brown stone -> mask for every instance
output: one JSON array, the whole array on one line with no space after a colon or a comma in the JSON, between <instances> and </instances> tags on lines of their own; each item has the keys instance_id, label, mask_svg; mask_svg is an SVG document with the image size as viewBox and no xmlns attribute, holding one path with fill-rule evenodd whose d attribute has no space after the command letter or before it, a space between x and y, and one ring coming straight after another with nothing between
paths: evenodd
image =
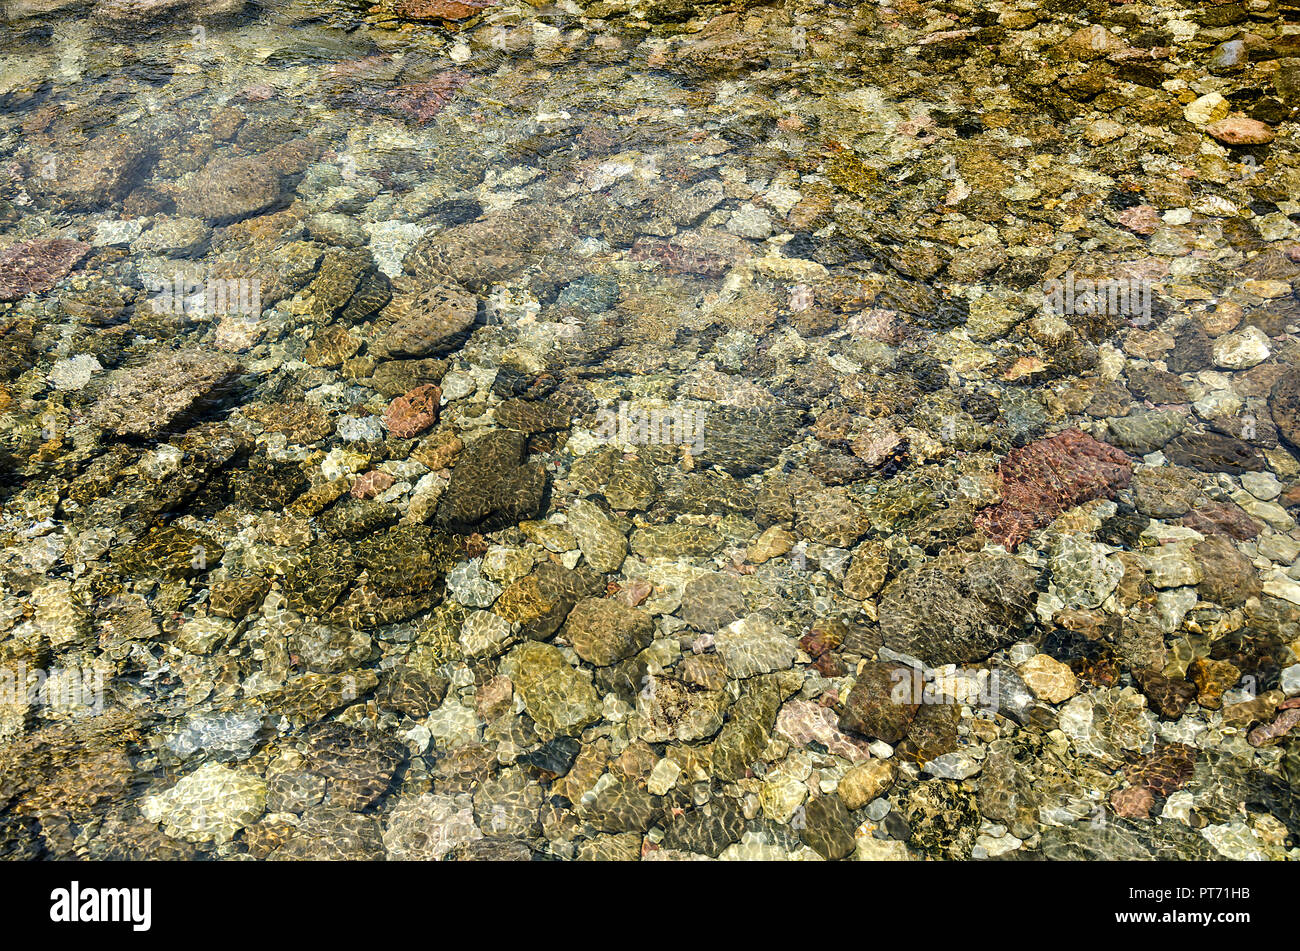
<instances>
[{"instance_id":1,"label":"brown stone","mask_svg":"<svg viewBox=\"0 0 1300 951\"><path fill-rule=\"evenodd\" d=\"M395 7L396 15L402 18L417 20L442 20L453 21L462 20L474 16L494 4L497 0L398 0Z\"/></svg>"},{"instance_id":2,"label":"brown stone","mask_svg":"<svg viewBox=\"0 0 1300 951\"><path fill-rule=\"evenodd\" d=\"M1275 137L1273 130L1263 122L1239 116L1230 116L1208 125L1205 130L1215 138L1228 145L1260 145L1272 142Z\"/></svg>"},{"instance_id":3,"label":"brown stone","mask_svg":"<svg viewBox=\"0 0 1300 951\"><path fill-rule=\"evenodd\" d=\"M1132 786L1121 790L1114 791L1111 795L1111 805L1117 816L1129 819L1144 819L1149 818L1149 814L1155 800L1150 791L1140 786Z\"/></svg>"},{"instance_id":4,"label":"brown stone","mask_svg":"<svg viewBox=\"0 0 1300 951\"><path fill-rule=\"evenodd\" d=\"M393 400L386 411L383 420L385 427L391 435L400 438L411 438L425 431L437 421L442 390L435 384L424 384Z\"/></svg>"},{"instance_id":5,"label":"brown stone","mask_svg":"<svg viewBox=\"0 0 1300 951\"><path fill-rule=\"evenodd\" d=\"M976 526L1012 550L1033 531L1044 526L1065 510L1089 500L1112 497L1117 490L1127 486L1132 476L1132 463L1122 451L1099 441L1077 429L1072 428L1009 453L998 468L1003 501L985 510L976 518Z\"/></svg>"}]
</instances>

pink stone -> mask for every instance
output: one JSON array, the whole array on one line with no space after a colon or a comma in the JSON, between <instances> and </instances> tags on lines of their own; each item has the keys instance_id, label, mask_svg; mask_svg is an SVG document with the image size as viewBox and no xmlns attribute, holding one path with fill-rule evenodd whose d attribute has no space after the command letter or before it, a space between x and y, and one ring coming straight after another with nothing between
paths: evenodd
<instances>
[{"instance_id":1,"label":"pink stone","mask_svg":"<svg viewBox=\"0 0 1300 951\"><path fill-rule=\"evenodd\" d=\"M1151 792L1142 786L1131 786L1124 789L1114 791L1111 795L1111 805L1118 817L1130 819L1145 819L1149 817L1150 810L1154 804L1154 798Z\"/></svg>"},{"instance_id":2,"label":"pink stone","mask_svg":"<svg viewBox=\"0 0 1300 951\"><path fill-rule=\"evenodd\" d=\"M642 578L635 578L630 580L620 588L617 598L630 606L637 606L644 602L654 588L650 582Z\"/></svg>"},{"instance_id":3,"label":"pink stone","mask_svg":"<svg viewBox=\"0 0 1300 951\"><path fill-rule=\"evenodd\" d=\"M847 329L851 337L877 341L889 344L896 344L902 340L902 328L898 320L896 311L884 309L868 309L855 314L850 317L847 324Z\"/></svg>"},{"instance_id":4,"label":"pink stone","mask_svg":"<svg viewBox=\"0 0 1300 951\"><path fill-rule=\"evenodd\" d=\"M513 693L513 683L506 675L497 675L478 688L475 697L476 712L482 721L489 722L508 712Z\"/></svg>"},{"instance_id":5,"label":"pink stone","mask_svg":"<svg viewBox=\"0 0 1300 951\"><path fill-rule=\"evenodd\" d=\"M983 510L976 518L976 527L1012 551L1032 532L1048 524L1058 515L1072 507L1094 499L1113 497L1116 491L1127 486L1132 474L1132 464L1127 455L1116 447L1103 443L1074 427L1010 452L998 467L1002 499L999 504Z\"/></svg>"},{"instance_id":6,"label":"pink stone","mask_svg":"<svg viewBox=\"0 0 1300 951\"><path fill-rule=\"evenodd\" d=\"M1160 223L1160 218L1155 207L1148 205L1139 205L1123 210L1118 216L1120 223L1125 227L1138 234L1150 235L1157 229Z\"/></svg>"},{"instance_id":7,"label":"pink stone","mask_svg":"<svg viewBox=\"0 0 1300 951\"><path fill-rule=\"evenodd\" d=\"M42 238L19 243L0 251L0 301L16 300L30 293L42 293L54 287L91 249L90 245L70 239L46 239Z\"/></svg>"},{"instance_id":8,"label":"pink stone","mask_svg":"<svg viewBox=\"0 0 1300 951\"><path fill-rule=\"evenodd\" d=\"M398 0L395 11L398 16L406 19L455 21L465 19L476 15L494 4L497 0Z\"/></svg>"},{"instance_id":9,"label":"pink stone","mask_svg":"<svg viewBox=\"0 0 1300 951\"><path fill-rule=\"evenodd\" d=\"M393 485L395 480L392 476L381 470L372 470L356 478L351 488L351 495L356 498L369 500Z\"/></svg>"},{"instance_id":10,"label":"pink stone","mask_svg":"<svg viewBox=\"0 0 1300 951\"><path fill-rule=\"evenodd\" d=\"M1248 734L1248 742L1255 747L1271 746L1294 729L1300 722L1300 707L1290 707L1283 710L1271 724L1258 726Z\"/></svg>"},{"instance_id":11,"label":"pink stone","mask_svg":"<svg viewBox=\"0 0 1300 951\"><path fill-rule=\"evenodd\" d=\"M1260 145L1272 142L1275 137L1273 130L1263 122L1239 116L1230 116L1206 126L1206 131L1221 142L1231 145Z\"/></svg>"},{"instance_id":12,"label":"pink stone","mask_svg":"<svg viewBox=\"0 0 1300 951\"><path fill-rule=\"evenodd\" d=\"M886 463L902 443L902 437L886 424L872 424L870 427L853 436L850 445L852 453L871 467L877 467Z\"/></svg>"},{"instance_id":13,"label":"pink stone","mask_svg":"<svg viewBox=\"0 0 1300 951\"><path fill-rule=\"evenodd\" d=\"M425 82L409 84L389 90L383 94L384 98L392 107L421 124L429 122L448 104L459 88L469 81L468 75L457 71L446 71Z\"/></svg>"},{"instance_id":14,"label":"pink stone","mask_svg":"<svg viewBox=\"0 0 1300 951\"><path fill-rule=\"evenodd\" d=\"M838 716L833 710L809 700L792 700L781 709L776 725L776 732L795 746L805 746L814 741L825 746L831 754L845 757L851 762L859 762L870 758L869 745L866 741L846 734L838 728Z\"/></svg>"},{"instance_id":15,"label":"pink stone","mask_svg":"<svg viewBox=\"0 0 1300 951\"><path fill-rule=\"evenodd\" d=\"M441 391L436 384L424 384L391 401L384 415L383 422L390 434L398 438L410 438L418 435L433 425L438 420Z\"/></svg>"}]
</instances>

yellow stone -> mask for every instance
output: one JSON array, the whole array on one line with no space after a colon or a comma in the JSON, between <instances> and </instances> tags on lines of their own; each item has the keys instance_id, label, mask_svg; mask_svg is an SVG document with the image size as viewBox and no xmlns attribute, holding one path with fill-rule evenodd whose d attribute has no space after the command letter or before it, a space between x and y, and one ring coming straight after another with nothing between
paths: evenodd
<instances>
[{"instance_id":1,"label":"yellow stone","mask_svg":"<svg viewBox=\"0 0 1300 951\"><path fill-rule=\"evenodd\" d=\"M1076 694L1078 687L1076 677L1068 666L1045 654L1038 654L1033 657L1020 668L1019 674L1036 696L1045 701L1053 704L1063 702Z\"/></svg>"}]
</instances>

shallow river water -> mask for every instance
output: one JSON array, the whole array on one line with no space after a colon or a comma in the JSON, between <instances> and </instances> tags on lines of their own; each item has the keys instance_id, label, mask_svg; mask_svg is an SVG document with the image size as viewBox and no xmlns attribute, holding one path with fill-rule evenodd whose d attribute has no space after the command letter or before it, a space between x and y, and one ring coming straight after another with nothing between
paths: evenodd
<instances>
[{"instance_id":1,"label":"shallow river water","mask_svg":"<svg viewBox=\"0 0 1300 951\"><path fill-rule=\"evenodd\" d=\"M364 0L0 0L0 856L11 858L498 859L1287 859L1300 855L1300 265L1300 4L1295 0L884 0L880 2Z\"/></svg>"}]
</instances>

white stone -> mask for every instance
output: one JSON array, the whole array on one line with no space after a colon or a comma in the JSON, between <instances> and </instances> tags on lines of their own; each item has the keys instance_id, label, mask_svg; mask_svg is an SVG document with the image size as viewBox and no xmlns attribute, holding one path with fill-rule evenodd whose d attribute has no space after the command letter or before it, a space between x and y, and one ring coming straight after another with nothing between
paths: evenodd
<instances>
[{"instance_id":1,"label":"white stone","mask_svg":"<svg viewBox=\"0 0 1300 951\"><path fill-rule=\"evenodd\" d=\"M1194 797L1189 791L1181 790L1169 795L1161 814L1162 818L1173 819L1190 824L1191 810L1194 805Z\"/></svg>"},{"instance_id":2,"label":"white stone","mask_svg":"<svg viewBox=\"0 0 1300 951\"><path fill-rule=\"evenodd\" d=\"M726 230L741 237L757 240L763 240L770 236L773 230L771 215L767 209L757 207L749 203L745 203L731 215L726 225Z\"/></svg>"},{"instance_id":3,"label":"white stone","mask_svg":"<svg viewBox=\"0 0 1300 951\"><path fill-rule=\"evenodd\" d=\"M377 222L364 222L363 226L370 236L370 248L378 269L390 278L396 278L402 274L402 261L406 254L427 229L418 224L397 220Z\"/></svg>"},{"instance_id":4,"label":"white stone","mask_svg":"<svg viewBox=\"0 0 1300 951\"><path fill-rule=\"evenodd\" d=\"M1157 588L1179 587L1198 584L1202 579L1200 567L1193 554L1191 546L1186 543L1176 543L1168 545L1163 545L1147 554L1148 571L1151 582Z\"/></svg>"},{"instance_id":5,"label":"white stone","mask_svg":"<svg viewBox=\"0 0 1300 951\"><path fill-rule=\"evenodd\" d=\"M441 382L442 398L445 403L470 396L477 390L478 382L472 374L458 370L450 370L444 376Z\"/></svg>"},{"instance_id":6,"label":"white stone","mask_svg":"<svg viewBox=\"0 0 1300 951\"><path fill-rule=\"evenodd\" d=\"M1280 678L1280 688L1287 697L1291 697L1300 694L1300 664L1295 664L1283 669Z\"/></svg>"},{"instance_id":7,"label":"white stone","mask_svg":"<svg viewBox=\"0 0 1300 951\"><path fill-rule=\"evenodd\" d=\"M1000 836L980 835L976 837L976 847L983 849L986 857L996 857L1019 849L1023 844L1022 840L1009 834L1004 834Z\"/></svg>"},{"instance_id":8,"label":"white stone","mask_svg":"<svg viewBox=\"0 0 1300 951\"><path fill-rule=\"evenodd\" d=\"M1184 617L1198 603L1198 596L1194 588L1188 587L1161 590L1156 597L1157 613L1163 633L1170 634L1179 628Z\"/></svg>"},{"instance_id":9,"label":"white stone","mask_svg":"<svg viewBox=\"0 0 1300 951\"><path fill-rule=\"evenodd\" d=\"M1231 860L1258 861L1267 860L1268 856L1259 841L1243 820L1236 819L1231 822L1218 825L1209 825L1201 830L1203 836L1220 854Z\"/></svg>"},{"instance_id":10,"label":"white stone","mask_svg":"<svg viewBox=\"0 0 1300 951\"><path fill-rule=\"evenodd\" d=\"M1288 535L1273 532L1260 536L1256 543L1258 553L1273 562L1288 566L1293 565L1300 557L1300 543Z\"/></svg>"},{"instance_id":11,"label":"white stone","mask_svg":"<svg viewBox=\"0 0 1300 951\"><path fill-rule=\"evenodd\" d=\"M88 384L96 373L102 372L103 368L95 356L87 354L80 354L73 357L56 361L48 374L48 381L57 389L67 391L80 390Z\"/></svg>"},{"instance_id":12,"label":"white stone","mask_svg":"<svg viewBox=\"0 0 1300 951\"><path fill-rule=\"evenodd\" d=\"M95 247L115 246L126 245L138 238L144 228L139 220L111 220L97 222L92 243Z\"/></svg>"},{"instance_id":13,"label":"white stone","mask_svg":"<svg viewBox=\"0 0 1300 951\"><path fill-rule=\"evenodd\" d=\"M1227 369L1236 370L1248 369L1261 363L1269 357L1271 353L1269 338L1257 327L1252 325L1242 330L1221 336L1213 342L1213 358L1216 366Z\"/></svg>"},{"instance_id":14,"label":"white stone","mask_svg":"<svg viewBox=\"0 0 1300 951\"><path fill-rule=\"evenodd\" d=\"M1300 583L1288 577L1281 572L1277 572L1263 582L1262 589L1265 594L1283 599L1300 606Z\"/></svg>"},{"instance_id":15,"label":"white stone","mask_svg":"<svg viewBox=\"0 0 1300 951\"><path fill-rule=\"evenodd\" d=\"M327 453L321 464L322 473L327 480L332 480L354 474L358 472L369 463L369 458L362 454L336 447Z\"/></svg>"},{"instance_id":16,"label":"white stone","mask_svg":"<svg viewBox=\"0 0 1300 951\"><path fill-rule=\"evenodd\" d=\"M1254 472L1248 471L1241 474L1240 479L1244 488L1259 500L1264 501L1271 501L1279 495L1283 487L1275 475L1271 472Z\"/></svg>"},{"instance_id":17,"label":"white stone","mask_svg":"<svg viewBox=\"0 0 1300 951\"><path fill-rule=\"evenodd\" d=\"M475 658L490 656L501 652L512 640L515 630L509 621L489 611L474 611L466 618L462 625L460 643L468 657Z\"/></svg>"},{"instance_id":18,"label":"white stone","mask_svg":"<svg viewBox=\"0 0 1300 951\"><path fill-rule=\"evenodd\" d=\"M375 416L358 417L349 415L345 415L338 418L336 428L338 436L345 442L371 441L378 442L383 440L384 436L382 427L379 417Z\"/></svg>"},{"instance_id":19,"label":"white stone","mask_svg":"<svg viewBox=\"0 0 1300 951\"><path fill-rule=\"evenodd\" d=\"M140 811L148 821L162 824L167 834L193 842L227 842L240 830L261 816L264 812L266 789L265 782L254 774L215 763L207 763L183 778L167 791L143 798Z\"/></svg>"},{"instance_id":20,"label":"white stone","mask_svg":"<svg viewBox=\"0 0 1300 951\"><path fill-rule=\"evenodd\" d=\"M433 739L440 749L447 750L478 741L479 720L475 709L458 698L449 698L440 707L428 716L425 722Z\"/></svg>"},{"instance_id":21,"label":"white stone","mask_svg":"<svg viewBox=\"0 0 1300 951\"><path fill-rule=\"evenodd\" d=\"M670 759L664 757L655 764L647 781L647 790L651 795L662 796L671 790L676 783L681 773L681 769L679 765Z\"/></svg>"},{"instance_id":22,"label":"white stone","mask_svg":"<svg viewBox=\"0 0 1300 951\"><path fill-rule=\"evenodd\" d=\"M979 773L983 765L982 761L966 751L959 750L939 755L922 766L922 772L941 779L964 780Z\"/></svg>"},{"instance_id":23,"label":"white stone","mask_svg":"<svg viewBox=\"0 0 1300 951\"><path fill-rule=\"evenodd\" d=\"M794 638L788 636L771 620L762 614L751 614L734 622L716 633L715 640L718 651L723 657L732 676L739 679L744 679L755 675L789 667L793 661L797 651Z\"/></svg>"},{"instance_id":24,"label":"white stone","mask_svg":"<svg viewBox=\"0 0 1300 951\"><path fill-rule=\"evenodd\" d=\"M1227 99L1218 92L1211 92L1198 98L1184 107L1184 115L1188 122L1201 128L1205 127L1227 116L1230 110L1230 105Z\"/></svg>"},{"instance_id":25,"label":"white stone","mask_svg":"<svg viewBox=\"0 0 1300 951\"><path fill-rule=\"evenodd\" d=\"M481 562L478 558L468 561L459 563L446 574L446 587L458 603L469 607L486 608L492 605L504 589L481 575Z\"/></svg>"}]
</instances>

